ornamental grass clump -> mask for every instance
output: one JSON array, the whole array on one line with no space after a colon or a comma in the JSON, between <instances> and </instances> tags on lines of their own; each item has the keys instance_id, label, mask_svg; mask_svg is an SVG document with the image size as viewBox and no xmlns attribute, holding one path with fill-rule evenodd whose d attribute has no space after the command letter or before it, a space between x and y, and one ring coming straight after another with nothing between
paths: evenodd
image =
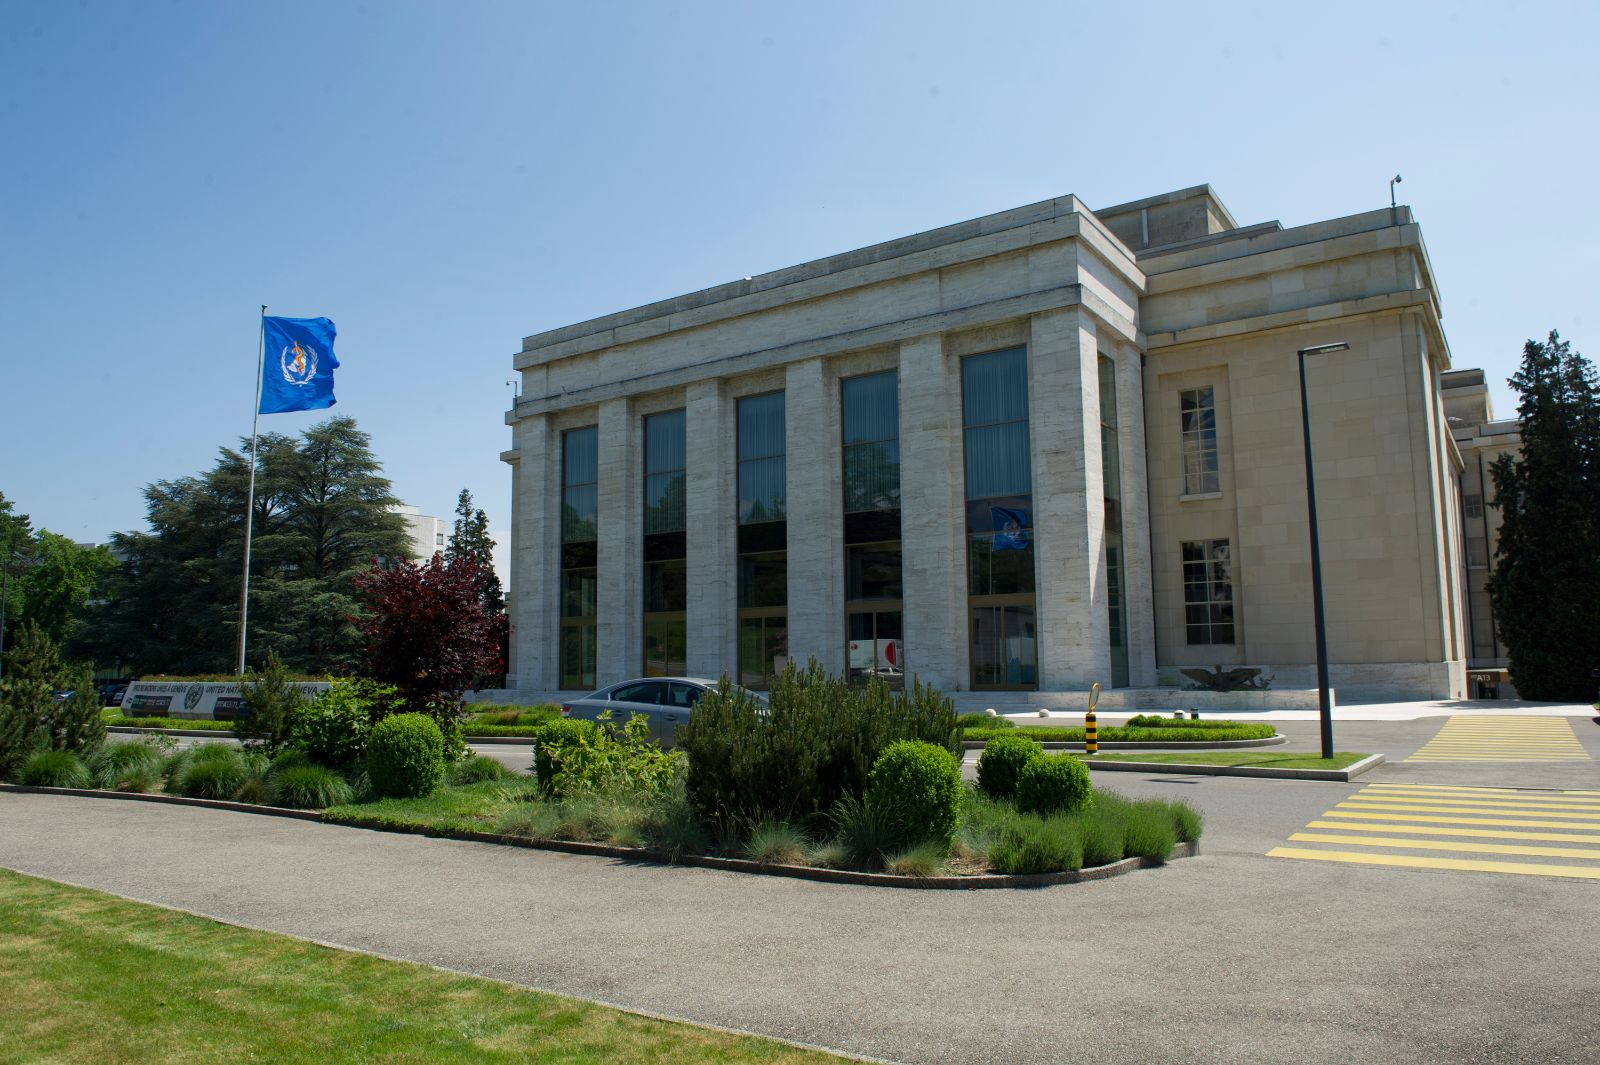
<instances>
[{"instance_id":1,"label":"ornamental grass clump","mask_svg":"<svg viewBox=\"0 0 1600 1065\"><path fill-rule=\"evenodd\" d=\"M230 800L253 774L238 749L220 745L202 745L190 749L188 758L177 772L177 792L188 797L221 800Z\"/></svg>"},{"instance_id":2,"label":"ornamental grass clump","mask_svg":"<svg viewBox=\"0 0 1600 1065\"><path fill-rule=\"evenodd\" d=\"M1016 790L1016 806L1020 812L1044 815L1067 813L1088 807L1094 802L1088 768L1078 759L1067 754L1053 755L1040 754L1026 763L1018 774Z\"/></svg>"},{"instance_id":3,"label":"ornamental grass clump","mask_svg":"<svg viewBox=\"0 0 1600 1065\"><path fill-rule=\"evenodd\" d=\"M1009 800L1015 797L1018 777L1023 767L1034 758L1042 755L1043 751L1038 742L1028 737L1019 735L1003 735L988 741L977 762L977 783L982 792L996 799Z\"/></svg>"},{"instance_id":4,"label":"ornamental grass clump","mask_svg":"<svg viewBox=\"0 0 1600 1065\"><path fill-rule=\"evenodd\" d=\"M959 762L949 750L916 740L903 740L890 745L874 764L865 798L866 805L880 813L888 822L901 850L931 844L947 852L959 822L963 791Z\"/></svg>"},{"instance_id":5,"label":"ornamental grass clump","mask_svg":"<svg viewBox=\"0 0 1600 1065\"><path fill-rule=\"evenodd\" d=\"M1073 871L1083 867L1085 859L1081 826L1076 819L1061 817L1044 818L1026 817L1006 826L989 850L990 863L996 872L1017 875Z\"/></svg>"},{"instance_id":6,"label":"ornamental grass clump","mask_svg":"<svg viewBox=\"0 0 1600 1065\"><path fill-rule=\"evenodd\" d=\"M160 749L149 743L141 742L113 743L100 747L89 763L95 786L106 789L143 791L153 781L159 781L164 756ZM136 780L141 786L132 788L123 786Z\"/></svg>"},{"instance_id":7,"label":"ornamental grass clump","mask_svg":"<svg viewBox=\"0 0 1600 1065\"><path fill-rule=\"evenodd\" d=\"M269 790L271 803L279 806L302 809L321 809L350 802L354 797L354 790L341 776L332 770L320 765L300 765L288 767L270 777Z\"/></svg>"},{"instance_id":8,"label":"ornamental grass clump","mask_svg":"<svg viewBox=\"0 0 1600 1065\"><path fill-rule=\"evenodd\" d=\"M25 762L20 774L20 783L28 786L85 789L93 787L93 779L88 769L78 757L70 752L59 750L47 750L35 754Z\"/></svg>"},{"instance_id":9,"label":"ornamental grass clump","mask_svg":"<svg viewBox=\"0 0 1600 1065\"><path fill-rule=\"evenodd\" d=\"M766 822L753 827L744 846L744 857L761 864L776 864L795 865L804 863L808 849L808 842L804 834L793 826L780 822Z\"/></svg>"},{"instance_id":10,"label":"ornamental grass clump","mask_svg":"<svg viewBox=\"0 0 1600 1065\"><path fill-rule=\"evenodd\" d=\"M431 794L438 786L444 774L444 737L433 719L421 714L407 713L389 716L374 726L368 738L366 765L371 788L380 797L410 798Z\"/></svg>"},{"instance_id":11,"label":"ornamental grass clump","mask_svg":"<svg viewBox=\"0 0 1600 1065\"><path fill-rule=\"evenodd\" d=\"M489 755L472 755L450 765L446 772L446 782L452 786L463 786L488 781L505 779L512 776L512 772L501 763Z\"/></svg>"}]
</instances>

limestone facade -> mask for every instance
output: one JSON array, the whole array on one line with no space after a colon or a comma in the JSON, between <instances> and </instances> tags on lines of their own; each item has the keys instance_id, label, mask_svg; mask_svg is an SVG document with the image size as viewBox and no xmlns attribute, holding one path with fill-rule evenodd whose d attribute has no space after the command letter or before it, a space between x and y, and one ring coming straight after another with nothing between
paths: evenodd
<instances>
[{"instance_id":1,"label":"limestone facade","mask_svg":"<svg viewBox=\"0 0 1600 1065\"><path fill-rule=\"evenodd\" d=\"M852 669L859 602L841 395L848 382L894 371L898 460L898 583L894 584L895 668L955 692L997 687L1044 694L1185 684L1182 669L1255 667L1285 690L1315 684L1298 349L1335 341L1350 350L1307 360L1332 679L1341 697L1462 698L1472 629L1463 552L1462 449L1443 408L1441 377L1450 367L1437 292L1419 228L1404 206L1286 229L1276 222L1240 227L1207 185L1094 211L1070 195L530 336L514 361L523 383L510 423L514 485L511 684L526 697L623 680L646 672L647 491L642 425L650 413L683 410L683 668L693 676L735 675L753 657L751 531L738 517L756 476L741 446L741 399L782 393L782 520L777 525L787 597L761 654ZM563 554L563 434L598 427L592 678L563 659L569 553ZM1026 448L989 456L1022 480L980 499L973 449L987 447L967 372L994 353L1019 353L1026 371L1000 434L1026 431ZM1024 584L979 588L979 560L1011 575L1027 559ZM1024 533L999 533L1001 515L1022 515Z\"/></svg>"}]
</instances>

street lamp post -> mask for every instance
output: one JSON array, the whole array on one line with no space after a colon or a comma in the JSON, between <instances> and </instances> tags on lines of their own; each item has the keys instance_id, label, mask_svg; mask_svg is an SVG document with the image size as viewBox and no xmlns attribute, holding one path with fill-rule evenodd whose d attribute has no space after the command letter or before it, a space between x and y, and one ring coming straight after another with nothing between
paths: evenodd
<instances>
[{"instance_id":1,"label":"street lamp post","mask_svg":"<svg viewBox=\"0 0 1600 1065\"><path fill-rule=\"evenodd\" d=\"M1319 355L1348 350L1349 345L1343 341L1302 348L1298 352L1307 499L1310 531L1310 545L1320 724L1321 756L1330 760L1334 755L1331 706L1319 540L1305 366L1306 355Z\"/></svg>"}]
</instances>

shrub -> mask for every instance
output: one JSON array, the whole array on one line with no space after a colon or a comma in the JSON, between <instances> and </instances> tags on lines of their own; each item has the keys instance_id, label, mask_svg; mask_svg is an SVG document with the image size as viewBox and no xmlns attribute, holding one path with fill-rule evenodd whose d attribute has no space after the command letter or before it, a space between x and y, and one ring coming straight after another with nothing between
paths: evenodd
<instances>
[{"instance_id":1,"label":"shrub","mask_svg":"<svg viewBox=\"0 0 1600 1065\"><path fill-rule=\"evenodd\" d=\"M977 765L977 783L982 791L995 798L1009 800L1015 797L1018 776L1025 765L1034 758L1042 755L1042 749L1035 740L1021 735L1003 735L989 741L979 757Z\"/></svg>"},{"instance_id":2,"label":"shrub","mask_svg":"<svg viewBox=\"0 0 1600 1065\"><path fill-rule=\"evenodd\" d=\"M271 786L268 780L260 776L249 776L231 797L231 801L239 803L259 805L271 805Z\"/></svg>"},{"instance_id":3,"label":"shrub","mask_svg":"<svg viewBox=\"0 0 1600 1065\"><path fill-rule=\"evenodd\" d=\"M444 740L437 724L425 715L408 713L387 717L374 726L369 735L366 766L373 791L382 797L417 797L429 794L439 785L444 769Z\"/></svg>"},{"instance_id":4,"label":"shrub","mask_svg":"<svg viewBox=\"0 0 1600 1065\"><path fill-rule=\"evenodd\" d=\"M52 700L48 705L45 722L49 748L89 757L105 742L106 732L98 689L93 680L92 670L86 666L63 674L63 680L71 686L73 695L65 700Z\"/></svg>"},{"instance_id":5,"label":"shrub","mask_svg":"<svg viewBox=\"0 0 1600 1065\"><path fill-rule=\"evenodd\" d=\"M765 822L752 829L744 849L745 857L762 864L799 864L804 861L807 851L807 840L804 834L792 826L781 822Z\"/></svg>"},{"instance_id":6,"label":"shrub","mask_svg":"<svg viewBox=\"0 0 1600 1065\"><path fill-rule=\"evenodd\" d=\"M261 750L270 755L275 754L288 744L293 721L306 705L306 699L299 687L289 677L275 653L269 651L263 670L251 681L240 683L244 709L234 724L234 730L246 748Z\"/></svg>"},{"instance_id":7,"label":"shrub","mask_svg":"<svg viewBox=\"0 0 1600 1065\"><path fill-rule=\"evenodd\" d=\"M230 799L251 776L244 760L235 749L217 746L192 748L189 758L178 774L178 789L181 794L192 797L223 800Z\"/></svg>"},{"instance_id":8,"label":"shrub","mask_svg":"<svg viewBox=\"0 0 1600 1065\"><path fill-rule=\"evenodd\" d=\"M1081 819L1082 864L1091 867L1110 864L1121 860L1126 855L1125 846L1126 827L1123 818L1117 816L1103 803L1097 803L1094 809L1086 816Z\"/></svg>"},{"instance_id":9,"label":"shrub","mask_svg":"<svg viewBox=\"0 0 1600 1065\"><path fill-rule=\"evenodd\" d=\"M511 771L498 761L487 755L473 755L450 765L445 776L451 786L462 786L487 781L504 779L512 775Z\"/></svg>"},{"instance_id":10,"label":"shrub","mask_svg":"<svg viewBox=\"0 0 1600 1065\"><path fill-rule=\"evenodd\" d=\"M1162 802L1130 804L1124 823L1124 853L1134 855L1159 863L1166 861L1178 841L1177 833L1172 814Z\"/></svg>"},{"instance_id":11,"label":"shrub","mask_svg":"<svg viewBox=\"0 0 1600 1065\"><path fill-rule=\"evenodd\" d=\"M563 748L574 744L582 737L590 735L597 731L598 727L595 723L586 720L562 718L548 722L537 729L533 737L535 775L543 789L550 792L558 767L556 752Z\"/></svg>"},{"instance_id":12,"label":"shrub","mask_svg":"<svg viewBox=\"0 0 1600 1065\"><path fill-rule=\"evenodd\" d=\"M1200 812L1182 801L1166 801L1164 804L1172 818L1177 839L1182 842L1193 842L1200 839L1203 829L1203 818Z\"/></svg>"},{"instance_id":13,"label":"shrub","mask_svg":"<svg viewBox=\"0 0 1600 1065\"><path fill-rule=\"evenodd\" d=\"M1070 812L1091 806L1093 797L1088 768L1078 759L1069 755L1047 755L1041 754L1024 765L1017 778L1016 804L1019 811L1044 815Z\"/></svg>"},{"instance_id":14,"label":"shrub","mask_svg":"<svg viewBox=\"0 0 1600 1065\"><path fill-rule=\"evenodd\" d=\"M337 678L323 694L291 715L288 743L305 751L313 761L334 768L355 764L363 758L372 720L371 701L362 683Z\"/></svg>"},{"instance_id":15,"label":"shrub","mask_svg":"<svg viewBox=\"0 0 1600 1065\"><path fill-rule=\"evenodd\" d=\"M349 802L354 796L353 789L345 780L332 770L320 765L300 765L287 768L271 777L269 792L272 802L279 806L307 809L320 809Z\"/></svg>"},{"instance_id":16,"label":"shrub","mask_svg":"<svg viewBox=\"0 0 1600 1065\"><path fill-rule=\"evenodd\" d=\"M970 713L961 715L957 718L956 723L957 728L962 730L973 729L1003 729L1015 727L1015 723L1008 718L983 714Z\"/></svg>"},{"instance_id":17,"label":"shrub","mask_svg":"<svg viewBox=\"0 0 1600 1065\"><path fill-rule=\"evenodd\" d=\"M956 750L954 705L937 690L915 682L905 691L893 692L877 677L862 688L828 675L813 660L804 671L791 664L775 682L766 702L724 680L701 699L687 723L678 728L677 743L689 758L687 795L701 817L726 827L766 821L785 821L813 831L824 828L833 809L842 798L863 799L874 763L892 743L909 738Z\"/></svg>"},{"instance_id":18,"label":"shrub","mask_svg":"<svg viewBox=\"0 0 1600 1065\"><path fill-rule=\"evenodd\" d=\"M893 825L903 848L932 843L947 850L959 822L962 797L960 763L949 750L919 741L906 740L891 744L874 764L866 796L867 804L881 810Z\"/></svg>"},{"instance_id":19,"label":"shrub","mask_svg":"<svg viewBox=\"0 0 1600 1065\"><path fill-rule=\"evenodd\" d=\"M1080 824L1071 818L1019 818L1005 827L989 851L991 865L998 872L1008 874L1035 874L1081 869L1085 859Z\"/></svg>"},{"instance_id":20,"label":"shrub","mask_svg":"<svg viewBox=\"0 0 1600 1065\"><path fill-rule=\"evenodd\" d=\"M671 788L656 798L649 818L644 825L645 839L648 844L664 853L668 861L677 861L685 854L710 852L712 845L711 832L689 803L680 777Z\"/></svg>"},{"instance_id":21,"label":"shrub","mask_svg":"<svg viewBox=\"0 0 1600 1065\"><path fill-rule=\"evenodd\" d=\"M88 770L79 758L71 752L60 750L49 750L36 753L26 761L20 773L20 783L30 786L86 789L93 786L93 780Z\"/></svg>"},{"instance_id":22,"label":"shrub","mask_svg":"<svg viewBox=\"0 0 1600 1065\"><path fill-rule=\"evenodd\" d=\"M164 758L162 752L153 745L141 742L107 743L94 755L89 764L97 787L122 790L123 783L134 778L146 783L158 778Z\"/></svg>"},{"instance_id":23,"label":"shrub","mask_svg":"<svg viewBox=\"0 0 1600 1065\"><path fill-rule=\"evenodd\" d=\"M894 853L900 847L900 839L895 824L885 812L851 796L839 800L830 817L835 831L834 842L842 853L846 864L862 868L880 868L888 854Z\"/></svg>"}]
</instances>

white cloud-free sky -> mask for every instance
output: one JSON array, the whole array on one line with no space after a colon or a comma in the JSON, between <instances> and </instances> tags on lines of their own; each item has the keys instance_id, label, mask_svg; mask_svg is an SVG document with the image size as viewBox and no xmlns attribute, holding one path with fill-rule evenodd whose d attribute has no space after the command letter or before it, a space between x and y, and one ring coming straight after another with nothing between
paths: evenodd
<instances>
[{"instance_id":1,"label":"white cloud-free sky","mask_svg":"<svg viewBox=\"0 0 1600 1065\"><path fill-rule=\"evenodd\" d=\"M1487 368L1500 416L1515 413L1504 385L1525 340L1556 328L1594 358L1600 227L1595 190L1600 4L1190 3L420 3L5 0L0 40L0 489L38 524L82 541L143 526L143 485L200 471L250 430L259 313L331 317L339 328L338 411L359 419L403 500L446 518L464 486L487 511L504 553L510 520L506 380L524 334L1068 192L1096 207L1209 181L1242 225L1275 218L1290 226L1384 206L1396 171L1431 249L1456 365ZM320 414L265 416L262 428L296 433Z\"/></svg>"}]
</instances>

